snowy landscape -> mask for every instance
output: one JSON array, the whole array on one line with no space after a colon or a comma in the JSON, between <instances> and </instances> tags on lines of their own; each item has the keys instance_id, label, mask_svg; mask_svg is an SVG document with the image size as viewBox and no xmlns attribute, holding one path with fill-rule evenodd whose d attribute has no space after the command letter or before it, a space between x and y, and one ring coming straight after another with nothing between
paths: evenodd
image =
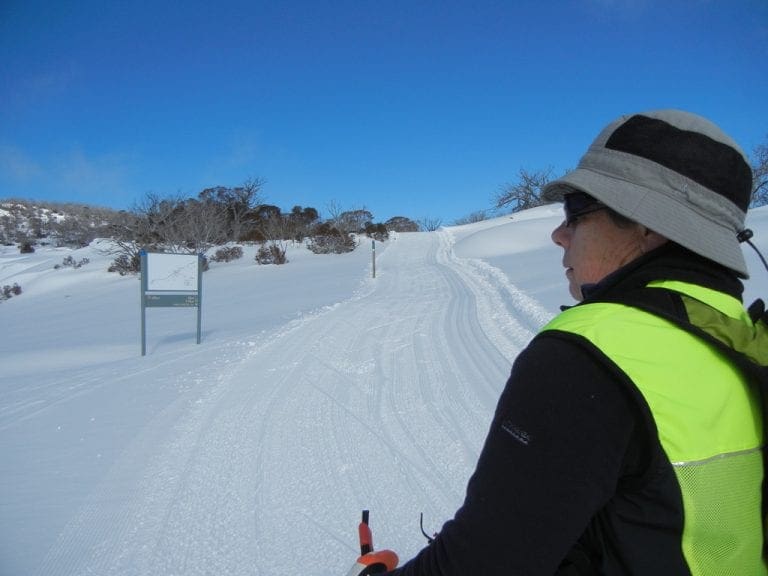
<instances>
[{"instance_id":1,"label":"snowy landscape","mask_svg":"<svg viewBox=\"0 0 768 576\"><path fill-rule=\"evenodd\" d=\"M196 309L147 309L147 355L141 356L139 278L108 273L103 240L81 249L38 247L33 254L21 254L16 246L0 246L0 286L18 284L23 292L0 303L0 506L0 575L153 575L335 576L345 574L358 555L357 528L362 508L370 509L375 546L394 549L405 562L427 543L419 530L419 513L424 513L424 530L435 533L459 506L514 357L562 304L570 304L559 248L550 241L550 233L563 217L557 204L436 232L401 233L376 246L376 278L372 277L371 244L364 238L354 253L316 256L300 245L289 246L287 266L256 265L253 246L245 246L242 260L213 264L203 277L202 342L196 345ZM746 284L745 302L768 294L768 275L751 249L744 247L752 277ZM768 209L752 210L748 219L757 246L768 255ZM54 268L69 256L84 266Z\"/></svg>"}]
</instances>

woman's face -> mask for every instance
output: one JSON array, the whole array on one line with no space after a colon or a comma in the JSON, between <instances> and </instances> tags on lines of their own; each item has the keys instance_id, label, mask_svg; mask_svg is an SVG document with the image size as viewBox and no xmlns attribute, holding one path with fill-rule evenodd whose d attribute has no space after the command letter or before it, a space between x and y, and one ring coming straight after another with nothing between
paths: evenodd
<instances>
[{"instance_id":1,"label":"woman's face","mask_svg":"<svg viewBox=\"0 0 768 576\"><path fill-rule=\"evenodd\" d=\"M569 283L569 293L578 301L584 299L580 288L585 284L597 283L611 273L640 256L648 249L647 238L649 231L638 223L625 226L618 226L605 209L599 209L577 217L570 223L562 222L551 234L552 241L564 249L563 262Z\"/></svg>"}]
</instances>

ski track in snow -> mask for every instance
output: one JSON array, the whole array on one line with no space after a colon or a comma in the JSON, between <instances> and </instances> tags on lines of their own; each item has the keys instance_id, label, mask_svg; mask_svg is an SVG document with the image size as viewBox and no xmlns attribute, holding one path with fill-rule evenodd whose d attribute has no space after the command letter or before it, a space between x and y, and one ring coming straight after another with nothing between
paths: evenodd
<instances>
[{"instance_id":1,"label":"ski track in snow","mask_svg":"<svg viewBox=\"0 0 768 576\"><path fill-rule=\"evenodd\" d=\"M343 575L357 556L356 529L361 509L369 508L377 547L393 547L405 561L425 543L418 530L419 512L424 512L426 531L437 531L462 502L464 492L514 356L548 318L548 313L509 283L501 272L479 260L458 259L452 252L453 236L445 230L432 234L402 235L381 252L377 279L364 282L364 289L350 300L297 320L256 342L230 342L217 348L214 362L184 371L184 357L168 360L179 364L179 383L202 384L194 401L187 395L170 404L138 432L41 561L38 576L83 575ZM27 418L37 406L16 406L4 417ZM72 386L95 386L100 374L85 381L72 376Z\"/></svg>"}]
</instances>

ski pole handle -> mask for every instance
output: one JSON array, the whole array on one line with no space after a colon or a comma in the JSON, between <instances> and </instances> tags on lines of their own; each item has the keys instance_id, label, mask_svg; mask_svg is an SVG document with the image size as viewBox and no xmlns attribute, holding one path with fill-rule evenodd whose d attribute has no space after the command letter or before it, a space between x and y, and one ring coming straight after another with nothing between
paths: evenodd
<instances>
[{"instance_id":1,"label":"ski pole handle","mask_svg":"<svg viewBox=\"0 0 768 576\"><path fill-rule=\"evenodd\" d=\"M347 576L366 576L385 573L395 569L397 567L399 560L398 556L391 550L383 550L369 553L360 557L348 573Z\"/></svg>"},{"instance_id":2,"label":"ski pole handle","mask_svg":"<svg viewBox=\"0 0 768 576\"><path fill-rule=\"evenodd\" d=\"M363 556L373 551L372 533L368 523L369 519L369 510L363 510L362 515L362 520L359 525L358 528L361 556Z\"/></svg>"},{"instance_id":3,"label":"ski pole handle","mask_svg":"<svg viewBox=\"0 0 768 576\"><path fill-rule=\"evenodd\" d=\"M369 524L369 510L363 510L362 515L362 519L358 526L358 531L361 555L346 576L365 576L384 573L393 570L397 567L399 560L398 556L391 550L383 550L374 552L373 546L372 533Z\"/></svg>"}]
</instances>

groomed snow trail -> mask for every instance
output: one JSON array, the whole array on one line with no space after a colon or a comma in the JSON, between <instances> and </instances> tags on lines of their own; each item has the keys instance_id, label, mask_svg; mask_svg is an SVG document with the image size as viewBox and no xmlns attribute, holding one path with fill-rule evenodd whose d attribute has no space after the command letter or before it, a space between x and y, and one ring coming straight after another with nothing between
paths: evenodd
<instances>
[{"instance_id":1,"label":"groomed snow trail","mask_svg":"<svg viewBox=\"0 0 768 576\"><path fill-rule=\"evenodd\" d=\"M378 278L366 282L355 298L297 321L257 342L233 342L219 347L217 359L179 375L197 384L198 395L173 402L136 436L43 560L39 575L303 575L343 575L356 556L356 525L362 508L369 508L376 546L393 548L406 560L425 543L418 530L419 513L423 511L427 530L437 531L459 505L515 354L546 318L546 312L507 282L504 276L482 262L458 259L452 253L450 233L404 234L390 242L377 261Z\"/></svg>"}]
</instances>

